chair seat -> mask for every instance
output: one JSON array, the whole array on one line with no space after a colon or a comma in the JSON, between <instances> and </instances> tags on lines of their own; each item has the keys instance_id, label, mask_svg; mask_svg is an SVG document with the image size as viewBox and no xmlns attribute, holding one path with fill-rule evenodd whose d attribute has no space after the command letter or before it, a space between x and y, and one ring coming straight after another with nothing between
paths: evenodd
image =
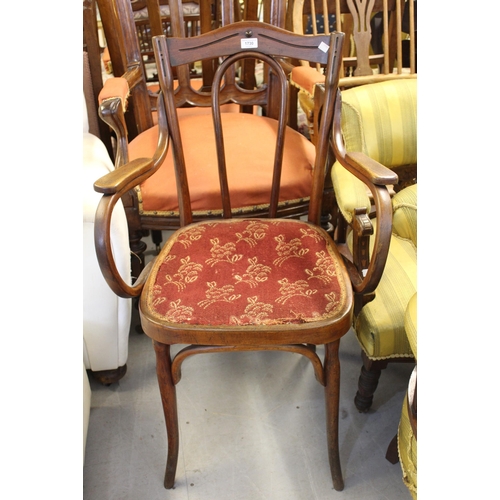
<instances>
[{"instance_id":1,"label":"chair seat","mask_svg":"<svg viewBox=\"0 0 500 500\"><path fill-rule=\"evenodd\" d=\"M231 204L235 209L269 204L269 187L272 174L272 160L276 144L277 121L269 118L242 113L223 113L222 119L228 167L228 179L231 192ZM182 115L178 118L183 142L193 211L210 211L222 209L214 139L213 125L211 115ZM285 149L280 192L280 201L300 202L310 196L312 173L315 157L315 148L307 139L295 130L288 127L285 142ZM141 214L162 215L173 215L178 212L178 203L172 153L170 149L165 159L158 171L140 186L139 199ZM152 157L157 147L158 127L156 126L137 136L129 145L129 160L144 157Z\"/></svg>"},{"instance_id":2,"label":"chair seat","mask_svg":"<svg viewBox=\"0 0 500 500\"><path fill-rule=\"evenodd\" d=\"M237 334L241 344L242 327L252 327L253 342L260 326L266 332L273 326L285 325L287 334L281 339L284 343L297 342L293 337L295 325L306 327L313 322L316 329L321 321L326 325L348 317L349 304L346 279L337 253L328 234L318 227L300 221L281 219L233 219L198 223L178 230L166 243L155 263L141 296L141 315L151 322L172 328L173 336L177 335L176 324L182 323L185 330L196 325L199 340L200 328L226 327ZM323 343L330 333L321 332L310 338L310 343ZM211 336L212 343L231 342L230 336L217 341ZM175 337L175 341L192 343L192 339ZM303 328L299 342L304 342ZM267 336L263 335L262 342L266 343ZM163 337L160 341L173 341Z\"/></svg>"}]
</instances>

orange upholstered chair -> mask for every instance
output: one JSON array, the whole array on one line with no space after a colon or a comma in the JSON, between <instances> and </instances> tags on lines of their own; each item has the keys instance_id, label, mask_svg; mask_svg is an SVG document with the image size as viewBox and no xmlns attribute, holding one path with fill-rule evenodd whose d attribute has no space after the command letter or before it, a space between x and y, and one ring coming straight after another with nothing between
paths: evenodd
<instances>
[{"instance_id":1,"label":"orange upholstered chair","mask_svg":"<svg viewBox=\"0 0 500 500\"><path fill-rule=\"evenodd\" d=\"M132 10L128 0L98 0L101 17L112 60L115 79L107 80L100 96L100 116L114 129L117 139L117 152L115 164L118 169L130 160L142 157L152 158L156 153L160 129L155 123L152 113L156 106L156 97L152 100L145 80ZM252 75L258 83L259 93L246 92L255 87L242 81L239 63L228 71L224 80L224 104L237 108L238 113L224 114L225 132L228 136L227 153L232 160L229 169L229 186L233 202L233 214L244 216L261 216L267 209L268 199L267 176L272 174L269 159L274 153L276 138L275 110L279 105L274 98L272 78L261 65L254 65L266 75ZM201 88L192 78L190 66L180 65L174 69L176 75L174 101L179 110L179 126L184 146L195 219L200 220L221 212L222 207L217 199L218 183L214 152L207 149L211 128L209 82ZM172 154L168 152L163 158L155 157L156 173L125 195L124 202L127 210L132 253L140 258L146 246L141 240L147 230L171 230L179 227L180 215L178 206ZM306 214L312 185L312 172L317 150L308 140L293 129L287 128L281 188L277 217L299 217ZM181 0L169 0L172 33L180 38L185 36ZM268 18L275 25L284 24L285 8L283 1L269 2ZM220 4L221 23L227 25L234 21L234 0L222 0ZM252 175L245 174L245 162L251 160L253 167ZM207 2L200 1L201 27ZM139 259L133 266L135 277L139 274L141 267ZM147 4L151 14L156 0L148 0ZM206 58L214 70L218 63ZM239 113L240 108L251 112Z\"/></svg>"}]
</instances>

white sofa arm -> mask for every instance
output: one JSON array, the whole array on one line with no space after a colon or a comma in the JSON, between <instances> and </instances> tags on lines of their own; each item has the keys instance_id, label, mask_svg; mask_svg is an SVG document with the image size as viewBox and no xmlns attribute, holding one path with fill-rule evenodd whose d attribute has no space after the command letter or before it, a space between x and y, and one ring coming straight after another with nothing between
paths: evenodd
<instances>
[{"instance_id":1,"label":"white sofa arm","mask_svg":"<svg viewBox=\"0 0 500 500\"><path fill-rule=\"evenodd\" d=\"M82 173L83 205L83 343L85 367L95 372L107 372L111 370L120 372L119 378L125 373L128 354L128 341L131 318L131 300L121 298L115 295L104 280L99 267L94 246L94 219L97 206L102 195L94 191L93 185L96 180L114 168L104 145L95 135L83 133L83 166ZM119 202L114 211L111 228L113 251L118 268L125 280L130 280L130 253L127 222L123 206ZM103 375L103 383L110 383L109 374Z\"/></svg>"}]
</instances>

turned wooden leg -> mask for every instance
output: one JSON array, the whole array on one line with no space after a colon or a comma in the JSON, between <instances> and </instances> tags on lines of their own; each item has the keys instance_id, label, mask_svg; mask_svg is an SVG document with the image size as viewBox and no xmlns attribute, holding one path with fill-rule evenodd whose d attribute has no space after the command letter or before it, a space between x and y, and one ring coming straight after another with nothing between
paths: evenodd
<instances>
[{"instance_id":1,"label":"turned wooden leg","mask_svg":"<svg viewBox=\"0 0 500 500\"><path fill-rule=\"evenodd\" d=\"M338 491L343 491L344 485L340 463L338 430L339 424L339 403L340 381L340 365L338 355L340 340L325 345L325 358L324 362L325 378L325 395L328 451L330 466L334 489Z\"/></svg>"},{"instance_id":2,"label":"turned wooden leg","mask_svg":"<svg viewBox=\"0 0 500 500\"><path fill-rule=\"evenodd\" d=\"M156 353L156 363L157 375L162 402L165 418L168 443L167 461L164 482L164 488L169 489L174 486L175 476L178 458L179 444L179 434L176 395L175 385L173 382L171 366L170 345L168 345L153 341L154 348Z\"/></svg>"},{"instance_id":3,"label":"turned wooden leg","mask_svg":"<svg viewBox=\"0 0 500 500\"><path fill-rule=\"evenodd\" d=\"M358 390L355 397L355 405L359 412L367 412L371 406L373 401L373 396L378 385L378 384L382 369L386 368L389 360L382 360L374 361L369 359L364 352L362 352L363 364L358 382Z\"/></svg>"}]
</instances>

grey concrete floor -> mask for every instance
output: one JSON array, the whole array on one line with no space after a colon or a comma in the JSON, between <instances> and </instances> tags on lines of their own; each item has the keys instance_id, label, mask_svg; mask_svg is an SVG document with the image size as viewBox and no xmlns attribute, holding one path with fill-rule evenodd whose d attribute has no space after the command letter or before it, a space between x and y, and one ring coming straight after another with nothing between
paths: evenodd
<instances>
[{"instance_id":1,"label":"grey concrete floor","mask_svg":"<svg viewBox=\"0 0 500 500\"><path fill-rule=\"evenodd\" d=\"M166 434L155 370L155 357L150 338L134 331L134 323L138 321L135 310L130 337L130 347L127 373L121 381L108 387L102 386L91 378L92 400L83 478L83 499L88 500L152 500L161 499L184 500L299 500L322 499L409 500L411 496L402 482L400 464L390 464L385 458L387 446L396 432L405 390L413 365L393 363L383 372L371 411L361 415L353 404L360 368L360 350L353 332L349 332L341 341L340 451L345 487L341 493L333 490L327 455L324 398L323 389L314 378L312 367L304 357L288 353L266 352L222 353L196 356L184 362L182 378L177 388L180 429L180 450L175 489L165 491L163 482L166 454Z\"/></svg>"}]
</instances>

